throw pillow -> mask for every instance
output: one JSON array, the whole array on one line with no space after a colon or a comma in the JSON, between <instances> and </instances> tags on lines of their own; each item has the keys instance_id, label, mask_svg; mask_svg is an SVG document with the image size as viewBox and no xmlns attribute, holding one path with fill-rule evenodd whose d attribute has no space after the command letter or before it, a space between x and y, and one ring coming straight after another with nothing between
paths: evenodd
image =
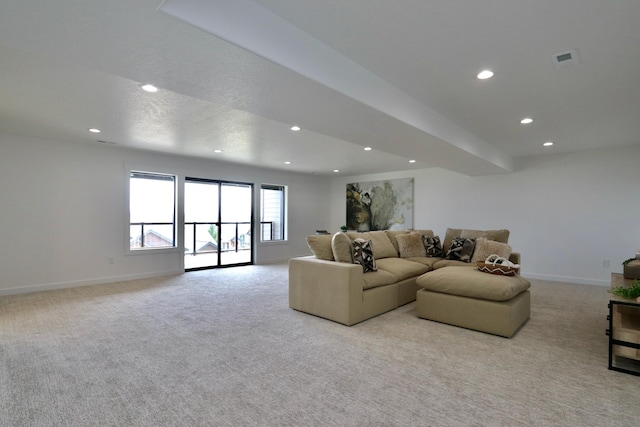
<instances>
[{"instance_id":1,"label":"throw pillow","mask_svg":"<svg viewBox=\"0 0 640 427\"><path fill-rule=\"evenodd\" d=\"M409 232L406 230L385 230L385 233L388 237L397 253L398 253L399 249L397 241L397 236L402 234L406 234Z\"/></svg>"},{"instance_id":2,"label":"throw pillow","mask_svg":"<svg viewBox=\"0 0 640 427\"><path fill-rule=\"evenodd\" d=\"M334 258L331 245L332 239L330 235L311 235L306 237L306 242L312 252L316 258L324 260L333 261Z\"/></svg>"},{"instance_id":3,"label":"throw pillow","mask_svg":"<svg viewBox=\"0 0 640 427\"><path fill-rule=\"evenodd\" d=\"M444 255L439 236L422 236L423 240L423 244L425 248L427 258L428 257L443 257Z\"/></svg>"},{"instance_id":4,"label":"throw pillow","mask_svg":"<svg viewBox=\"0 0 640 427\"><path fill-rule=\"evenodd\" d=\"M445 234L444 240L442 242L443 250L446 251L450 248L453 238L457 237L461 237L462 229L459 229L447 228Z\"/></svg>"},{"instance_id":5,"label":"throw pillow","mask_svg":"<svg viewBox=\"0 0 640 427\"><path fill-rule=\"evenodd\" d=\"M338 262L353 263L353 256L352 241L345 233L339 232L334 234L331 240L331 246L333 254L333 258Z\"/></svg>"},{"instance_id":6,"label":"throw pillow","mask_svg":"<svg viewBox=\"0 0 640 427\"><path fill-rule=\"evenodd\" d=\"M407 234L396 235L396 239L398 244L400 257L402 258L417 257L426 257L426 252L421 233L409 233Z\"/></svg>"},{"instance_id":7,"label":"throw pillow","mask_svg":"<svg viewBox=\"0 0 640 427\"><path fill-rule=\"evenodd\" d=\"M466 262L470 262L475 246L475 239L467 239L459 237L452 238L451 246L447 253L446 258L450 260L456 260Z\"/></svg>"},{"instance_id":8,"label":"throw pillow","mask_svg":"<svg viewBox=\"0 0 640 427\"><path fill-rule=\"evenodd\" d=\"M372 231L368 232L357 233L349 232L346 234L353 240L360 238L364 240L371 240L375 252L374 255L377 259L396 257L398 256L398 254L388 235L383 231Z\"/></svg>"},{"instance_id":9,"label":"throw pillow","mask_svg":"<svg viewBox=\"0 0 640 427\"><path fill-rule=\"evenodd\" d=\"M480 238L476 239L476 243L474 252L472 257L471 262L483 261L484 262L489 255L495 254L503 258L508 259L511 254L512 250L511 246L507 244L487 239L488 238Z\"/></svg>"},{"instance_id":10,"label":"throw pillow","mask_svg":"<svg viewBox=\"0 0 640 427\"><path fill-rule=\"evenodd\" d=\"M372 271L377 271L375 260L373 255L373 251L372 244L370 240L358 239L354 239L352 245L353 243L353 263L361 265L364 273Z\"/></svg>"}]
</instances>

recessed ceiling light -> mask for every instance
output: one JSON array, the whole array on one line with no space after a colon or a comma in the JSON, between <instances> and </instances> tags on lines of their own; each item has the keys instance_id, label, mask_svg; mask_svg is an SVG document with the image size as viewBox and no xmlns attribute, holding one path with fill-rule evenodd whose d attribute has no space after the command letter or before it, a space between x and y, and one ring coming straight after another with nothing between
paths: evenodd
<instances>
[{"instance_id":1,"label":"recessed ceiling light","mask_svg":"<svg viewBox=\"0 0 640 427\"><path fill-rule=\"evenodd\" d=\"M334 169L333 171L334 173L338 173L341 171L338 169Z\"/></svg>"},{"instance_id":2,"label":"recessed ceiling light","mask_svg":"<svg viewBox=\"0 0 640 427\"><path fill-rule=\"evenodd\" d=\"M293 131L299 131L302 129L298 126L292 126L290 129Z\"/></svg>"},{"instance_id":3,"label":"recessed ceiling light","mask_svg":"<svg viewBox=\"0 0 640 427\"><path fill-rule=\"evenodd\" d=\"M492 71L488 70L482 70L477 76L478 79L487 79L491 78L494 74Z\"/></svg>"},{"instance_id":4,"label":"recessed ceiling light","mask_svg":"<svg viewBox=\"0 0 640 427\"><path fill-rule=\"evenodd\" d=\"M101 132L100 129L95 128L91 128L90 127L89 132L94 133L99 133Z\"/></svg>"},{"instance_id":5,"label":"recessed ceiling light","mask_svg":"<svg viewBox=\"0 0 640 427\"><path fill-rule=\"evenodd\" d=\"M220 149L216 149L215 148L214 153L221 153L224 151Z\"/></svg>"},{"instance_id":6,"label":"recessed ceiling light","mask_svg":"<svg viewBox=\"0 0 640 427\"><path fill-rule=\"evenodd\" d=\"M416 160L412 160L414 159L410 160L409 159L409 163L416 163Z\"/></svg>"},{"instance_id":7,"label":"recessed ceiling light","mask_svg":"<svg viewBox=\"0 0 640 427\"><path fill-rule=\"evenodd\" d=\"M529 124L533 122L533 120L534 119L526 117L528 118L524 118L519 122L522 124Z\"/></svg>"},{"instance_id":8,"label":"recessed ceiling light","mask_svg":"<svg viewBox=\"0 0 640 427\"><path fill-rule=\"evenodd\" d=\"M139 85L140 88L147 92L154 93L158 91L158 88L151 84L143 84Z\"/></svg>"},{"instance_id":9,"label":"recessed ceiling light","mask_svg":"<svg viewBox=\"0 0 640 427\"><path fill-rule=\"evenodd\" d=\"M366 147L365 146L364 151L370 151L373 149L370 147Z\"/></svg>"},{"instance_id":10,"label":"recessed ceiling light","mask_svg":"<svg viewBox=\"0 0 640 427\"><path fill-rule=\"evenodd\" d=\"M543 146L547 147L552 146L555 144L551 141L546 141L548 142L543 143Z\"/></svg>"},{"instance_id":11,"label":"recessed ceiling light","mask_svg":"<svg viewBox=\"0 0 640 427\"><path fill-rule=\"evenodd\" d=\"M289 161L285 161L284 164L289 165L292 163Z\"/></svg>"}]
</instances>

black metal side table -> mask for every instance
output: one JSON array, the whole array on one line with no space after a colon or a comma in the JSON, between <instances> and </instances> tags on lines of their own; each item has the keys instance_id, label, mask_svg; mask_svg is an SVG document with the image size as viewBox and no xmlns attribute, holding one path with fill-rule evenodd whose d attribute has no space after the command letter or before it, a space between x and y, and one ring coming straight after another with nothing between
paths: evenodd
<instances>
[{"instance_id":1,"label":"black metal side table","mask_svg":"<svg viewBox=\"0 0 640 427\"><path fill-rule=\"evenodd\" d=\"M640 302L632 300L611 296L609 303L609 328L606 333L609 337L609 369L634 375L640 376ZM611 287L628 285L631 281L625 278L620 274L616 273L612 273Z\"/></svg>"}]
</instances>

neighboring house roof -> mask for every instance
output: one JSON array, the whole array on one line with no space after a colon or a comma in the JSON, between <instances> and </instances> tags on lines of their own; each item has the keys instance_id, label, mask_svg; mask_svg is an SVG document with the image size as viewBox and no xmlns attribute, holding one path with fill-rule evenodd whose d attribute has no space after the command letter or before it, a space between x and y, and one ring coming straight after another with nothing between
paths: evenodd
<instances>
[{"instance_id":1,"label":"neighboring house roof","mask_svg":"<svg viewBox=\"0 0 640 427\"><path fill-rule=\"evenodd\" d=\"M173 240L164 236L161 234L152 229L149 229L151 230L147 230L144 234L145 239L145 243L147 241L149 236L153 236L163 241L168 245L173 245ZM130 239L131 246L132 245L137 243L141 243L142 239L141 235Z\"/></svg>"},{"instance_id":2,"label":"neighboring house roof","mask_svg":"<svg viewBox=\"0 0 640 427\"><path fill-rule=\"evenodd\" d=\"M218 251L218 246L214 243L209 241L196 250L198 251L196 252L213 252Z\"/></svg>"}]
</instances>

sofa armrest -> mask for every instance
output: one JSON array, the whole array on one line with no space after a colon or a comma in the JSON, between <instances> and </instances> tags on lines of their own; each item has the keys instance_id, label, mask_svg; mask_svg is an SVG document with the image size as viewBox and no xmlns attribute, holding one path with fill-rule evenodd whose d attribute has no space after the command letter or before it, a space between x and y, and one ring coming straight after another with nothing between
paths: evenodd
<instances>
[{"instance_id":1,"label":"sofa armrest","mask_svg":"<svg viewBox=\"0 0 640 427\"><path fill-rule=\"evenodd\" d=\"M293 258L289 260L289 306L294 309L349 325L357 322L354 316L363 300L363 292L364 284L362 267L360 265L323 260L311 256L305 257Z\"/></svg>"}]
</instances>

